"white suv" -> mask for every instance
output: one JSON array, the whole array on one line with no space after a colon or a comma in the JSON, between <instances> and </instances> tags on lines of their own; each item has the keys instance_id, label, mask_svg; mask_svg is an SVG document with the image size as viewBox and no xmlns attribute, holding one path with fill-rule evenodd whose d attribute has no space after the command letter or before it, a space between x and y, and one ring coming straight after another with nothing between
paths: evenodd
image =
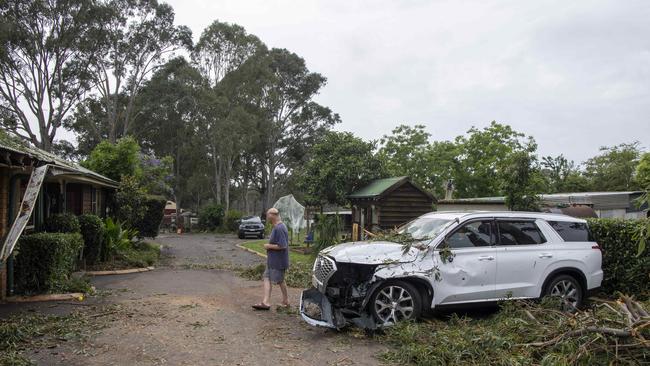
<instances>
[{"instance_id":1,"label":"white suv","mask_svg":"<svg viewBox=\"0 0 650 366\"><path fill-rule=\"evenodd\" d=\"M398 243L383 241L346 243L325 249L318 256L314 264L312 280L313 288L303 291L300 306L302 318L310 324L334 328L340 328L351 323L367 328L392 324L399 321L418 318L426 310L462 304L490 302L506 299L539 298L547 295L560 297L568 309L579 307L589 291L599 288L603 279L601 249L591 236L586 221L565 215L527 212L437 212L423 215L402 227L399 231L417 240L410 248Z\"/></svg>"}]
</instances>

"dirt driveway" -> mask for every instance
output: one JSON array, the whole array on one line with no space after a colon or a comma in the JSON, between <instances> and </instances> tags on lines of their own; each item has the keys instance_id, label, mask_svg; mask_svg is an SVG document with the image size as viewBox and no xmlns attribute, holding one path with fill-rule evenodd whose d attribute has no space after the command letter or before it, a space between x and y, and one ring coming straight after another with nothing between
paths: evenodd
<instances>
[{"instance_id":1,"label":"dirt driveway","mask_svg":"<svg viewBox=\"0 0 650 366\"><path fill-rule=\"evenodd\" d=\"M264 259L234 247L241 241L233 236L197 235L170 235L157 238L157 242L164 244L168 259L163 266L151 272L127 275L98 277L92 281L102 295L89 299L85 306L95 319L103 319L102 324L89 339L82 343L65 343L54 349L39 350L29 356L40 365L278 365L372 365L380 363L374 356L383 349L376 341L359 336L354 332L340 333L308 326L300 318L295 307L299 300L300 289L289 289L294 308L289 311L256 312L251 310L250 305L260 300L260 283L245 280L228 270L212 269L261 263ZM279 303L279 293L275 291L273 301ZM49 304L48 311L55 311L54 306Z\"/></svg>"}]
</instances>

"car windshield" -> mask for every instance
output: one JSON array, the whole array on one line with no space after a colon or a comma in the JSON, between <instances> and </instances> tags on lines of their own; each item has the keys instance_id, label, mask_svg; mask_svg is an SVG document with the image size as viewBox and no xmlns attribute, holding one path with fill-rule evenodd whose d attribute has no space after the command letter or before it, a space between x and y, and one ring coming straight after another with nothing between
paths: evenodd
<instances>
[{"instance_id":1,"label":"car windshield","mask_svg":"<svg viewBox=\"0 0 650 366\"><path fill-rule=\"evenodd\" d=\"M432 239L439 235L440 233L452 220L448 219L436 218L429 217L427 218L418 218L401 227L398 231L401 234L410 234L415 239L419 240Z\"/></svg>"},{"instance_id":2,"label":"car windshield","mask_svg":"<svg viewBox=\"0 0 650 366\"><path fill-rule=\"evenodd\" d=\"M261 221L260 217L256 216L252 217L246 217L242 219L242 223L261 223Z\"/></svg>"}]
</instances>

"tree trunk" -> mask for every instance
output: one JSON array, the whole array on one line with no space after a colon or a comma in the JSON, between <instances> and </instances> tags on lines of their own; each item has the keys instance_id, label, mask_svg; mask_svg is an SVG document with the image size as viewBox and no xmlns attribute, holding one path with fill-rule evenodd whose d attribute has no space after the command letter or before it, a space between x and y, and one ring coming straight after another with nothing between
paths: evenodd
<instances>
[{"instance_id":1,"label":"tree trunk","mask_svg":"<svg viewBox=\"0 0 650 366\"><path fill-rule=\"evenodd\" d=\"M231 158L228 158L228 160L226 163L224 174L224 196L225 212L227 212L230 208L230 177L232 169L233 162Z\"/></svg>"},{"instance_id":2,"label":"tree trunk","mask_svg":"<svg viewBox=\"0 0 650 366\"><path fill-rule=\"evenodd\" d=\"M266 204L264 208L265 210L269 208L270 208L273 203L274 193L275 166L269 166L269 170L267 187L266 198Z\"/></svg>"},{"instance_id":3,"label":"tree trunk","mask_svg":"<svg viewBox=\"0 0 650 366\"><path fill-rule=\"evenodd\" d=\"M214 178L214 182L215 192L214 190L215 201L217 204L221 204L221 171L222 165L221 165L217 155L217 150L215 145L212 146L213 156L213 160Z\"/></svg>"},{"instance_id":4,"label":"tree trunk","mask_svg":"<svg viewBox=\"0 0 650 366\"><path fill-rule=\"evenodd\" d=\"M248 188L249 186L248 177L246 173L243 182L243 195L244 207L244 211L247 215L250 214L250 207L248 193Z\"/></svg>"}]
</instances>

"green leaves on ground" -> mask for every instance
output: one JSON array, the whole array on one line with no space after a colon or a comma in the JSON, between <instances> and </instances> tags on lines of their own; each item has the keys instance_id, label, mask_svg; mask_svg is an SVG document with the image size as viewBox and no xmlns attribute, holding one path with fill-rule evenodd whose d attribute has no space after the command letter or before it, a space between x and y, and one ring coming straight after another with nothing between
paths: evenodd
<instances>
[{"instance_id":1,"label":"green leaves on ground","mask_svg":"<svg viewBox=\"0 0 650 366\"><path fill-rule=\"evenodd\" d=\"M418 323L406 322L386 329L383 338L392 348L381 356L387 362L393 364L434 365L546 365L577 365L643 364L648 361L647 345L640 338L650 336L650 328L640 328L636 331L630 330L626 316L610 305L596 304L588 311L571 314L558 311L557 303L550 298L540 304L518 301L503 302L499 311L486 315L487 310L461 315L454 313L449 316L426 320ZM605 328L621 330L620 334L628 334L628 336L617 336L601 330ZM645 303L646 308L650 303Z\"/></svg>"}]
</instances>

